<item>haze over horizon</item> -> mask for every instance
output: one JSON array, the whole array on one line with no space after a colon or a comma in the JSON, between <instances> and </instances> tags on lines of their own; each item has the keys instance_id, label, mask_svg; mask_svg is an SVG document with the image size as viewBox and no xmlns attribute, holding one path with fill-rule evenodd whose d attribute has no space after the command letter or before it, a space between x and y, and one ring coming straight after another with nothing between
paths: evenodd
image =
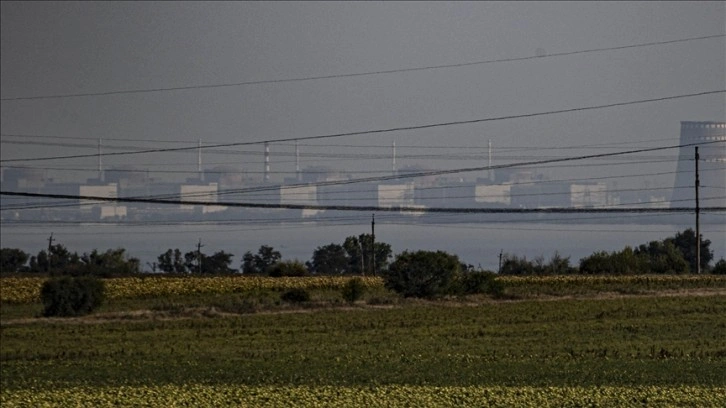
<instances>
[{"instance_id":1,"label":"haze over horizon","mask_svg":"<svg viewBox=\"0 0 726 408\"><path fill-rule=\"evenodd\" d=\"M452 169L486 165L487 144L492 141L494 165L679 144L680 121L726 121L726 98L720 93L587 110L528 117L532 114L726 90L726 2L147 2L4 2L0 3L0 117L2 169L25 167L45 169L57 180L76 180L96 170L96 157L29 161L19 160L95 153L100 138L105 152L191 147L202 144L248 143L410 127L418 129L360 134L299 142L303 166L323 166L360 175L383 174L391 170L391 144L396 142L399 168ZM612 177L609 186L642 190L672 188L679 152L674 149L626 157L535 167L535 171L550 179ZM103 157L103 167L133 166L158 179L181 180L192 175L197 166L197 151ZM251 179L262 180L263 150L262 144L204 150L204 168L224 165L239 168ZM294 142L271 143L271 182L278 183L295 173ZM425 128L421 126L510 116L516 118ZM461 178L473 179L482 174L462 173Z\"/></svg>"}]
</instances>

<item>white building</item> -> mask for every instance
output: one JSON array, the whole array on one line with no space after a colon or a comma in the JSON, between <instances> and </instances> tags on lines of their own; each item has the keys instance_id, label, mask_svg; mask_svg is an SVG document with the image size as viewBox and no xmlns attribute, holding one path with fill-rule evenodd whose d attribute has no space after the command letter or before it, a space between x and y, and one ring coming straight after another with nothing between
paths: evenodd
<instances>
[{"instance_id":1,"label":"white building","mask_svg":"<svg viewBox=\"0 0 726 408\"><path fill-rule=\"evenodd\" d=\"M378 185L378 205L381 207L389 207L412 206L414 203L414 183L406 183L404 184L384 184Z\"/></svg>"},{"instance_id":2,"label":"white building","mask_svg":"<svg viewBox=\"0 0 726 408\"><path fill-rule=\"evenodd\" d=\"M218 183L208 183L210 184L180 185L180 201L203 202L218 202ZM227 209L227 206L209 205L203 205L201 209L203 214L223 211ZM182 204L179 209L190 211L194 210L198 206L187 204Z\"/></svg>"},{"instance_id":3,"label":"white building","mask_svg":"<svg viewBox=\"0 0 726 408\"><path fill-rule=\"evenodd\" d=\"M475 203L491 204L511 205L511 185L507 184L498 184L496 185L477 185L475 188Z\"/></svg>"},{"instance_id":4,"label":"white building","mask_svg":"<svg viewBox=\"0 0 726 408\"><path fill-rule=\"evenodd\" d=\"M127 207L119 205L115 202L111 201L105 201L83 200L79 200L80 209L83 211L92 211L97 214L99 219L110 218L118 218L127 216ZM118 198L118 183L109 183L101 185L83 185L79 186L79 196L85 196L100 197L113 199Z\"/></svg>"},{"instance_id":5,"label":"white building","mask_svg":"<svg viewBox=\"0 0 726 408\"><path fill-rule=\"evenodd\" d=\"M585 184L570 184L570 200L572 208L585 208L602 207L608 205L608 198L607 185L604 183L589 183Z\"/></svg>"}]
</instances>

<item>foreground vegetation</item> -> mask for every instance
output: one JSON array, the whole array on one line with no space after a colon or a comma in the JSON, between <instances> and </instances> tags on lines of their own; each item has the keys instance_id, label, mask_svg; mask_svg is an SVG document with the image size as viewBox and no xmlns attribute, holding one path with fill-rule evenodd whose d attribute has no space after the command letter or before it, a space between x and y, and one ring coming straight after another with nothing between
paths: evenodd
<instances>
[{"instance_id":1,"label":"foreground vegetation","mask_svg":"<svg viewBox=\"0 0 726 408\"><path fill-rule=\"evenodd\" d=\"M0 404L4 406L108 406L112 405L191 406L363 406L725 406L726 398L726 276L659 275L655 276L607 276L499 277L505 288L500 300L481 295L433 300L406 299L386 289L380 278L364 278L364 294L355 304L344 300L342 292L349 278L189 277L182 278L160 277L106 279L109 300L97 313L83 318L63 319L35 318L43 308L36 297L8 299L23 285L39 288L44 278L3 278L0 295ZM281 300L290 288L307 288L312 298L300 304Z\"/></svg>"},{"instance_id":2,"label":"foreground vegetation","mask_svg":"<svg viewBox=\"0 0 726 408\"><path fill-rule=\"evenodd\" d=\"M657 387L653 386L635 387L538 387L522 386L452 387L393 385L374 387L208 385L194 384L189 386L169 385L146 387L73 387L61 391L31 390L16 393L14 400L3 400L9 406L22 405L38 407L67 405L71 401L78 406L161 406L165 407L184 406L207 407L231 406L269 407L345 406L356 407L364 406L369 407L511 407L516 406L559 407L610 406L616 407L643 406L666 406L717 407L723 405L726 388L692 387Z\"/></svg>"}]
</instances>

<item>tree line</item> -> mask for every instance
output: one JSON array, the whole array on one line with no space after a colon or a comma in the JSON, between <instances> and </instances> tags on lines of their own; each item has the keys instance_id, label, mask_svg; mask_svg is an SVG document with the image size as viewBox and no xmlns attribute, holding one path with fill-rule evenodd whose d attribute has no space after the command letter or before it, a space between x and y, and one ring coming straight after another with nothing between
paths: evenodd
<instances>
[{"instance_id":1,"label":"tree line","mask_svg":"<svg viewBox=\"0 0 726 408\"><path fill-rule=\"evenodd\" d=\"M263 245L255 253L248 251L244 253L238 269L233 266L233 254L221 251L208 255L199 250L184 252L178 249L169 249L147 265L152 272L171 274L198 274L209 275L234 274L280 276L329 275L377 275L389 272L394 259L390 244L383 242L375 242L370 234L347 237L341 244L333 243L317 247L309 261L282 260L282 254L271 246ZM651 242L634 247L626 246L623 250L614 252L600 251L581 259L578 265L572 265L569 258L556 253L546 262L543 256L531 260L511 254L503 254L498 273L505 275L605 274L666 274L693 273L697 272L696 235L691 228L663 240ZM0 270L3 274L14 273L28 273L52 275L91 275L103 277L131 275L142 273L140 259L129 256L123 248L79 254L70 251L60 243L31 255L19 249L11 248L0 248ZM722 259L712 265L713 253L710 240L701 240L701 269L703 273L726 274L726 261ZM477 270L473 266L457 261L459 267L463 272ZM436 251L439 255L426 262L436 265L445 252ZM395 257L395 261L404 262L411 253L405 252Z\"/></svg>"}]
</instances>

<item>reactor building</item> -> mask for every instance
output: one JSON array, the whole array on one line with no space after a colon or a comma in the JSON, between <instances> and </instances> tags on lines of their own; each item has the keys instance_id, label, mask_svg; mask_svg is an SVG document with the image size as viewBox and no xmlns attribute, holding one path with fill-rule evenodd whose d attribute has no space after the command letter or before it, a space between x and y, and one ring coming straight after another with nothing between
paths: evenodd
<instances>
[{"instance_id":1,"label":"reactor building","mask_svg":"<svg viewBox=\"0 0 726 408\"><path fill-rule=\"evenodd\" d=\"M674 187L671 202L671 207L695 207L695 146L698 146L699 158L699 201L700 207L726 207L726 122L705 121L707 122L681 121L680 145L690 145L680 148Z\"/></svg>"}]
</instances>

